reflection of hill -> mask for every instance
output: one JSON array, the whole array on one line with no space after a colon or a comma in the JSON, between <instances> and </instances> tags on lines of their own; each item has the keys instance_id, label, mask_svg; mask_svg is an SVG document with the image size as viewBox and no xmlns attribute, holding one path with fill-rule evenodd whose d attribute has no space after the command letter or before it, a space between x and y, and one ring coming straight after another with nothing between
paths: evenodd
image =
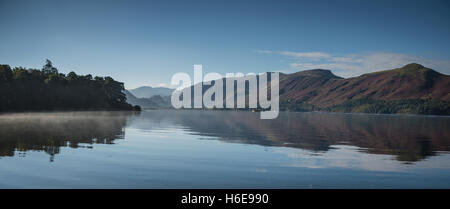
<instances>
[{"instance_id":1,"label":"reflection of hill","mask_svg":"<svg viewBox=\"0 0 450 209\"><path fill-rule=\"evenodd\" d=\"M144 113L143 119L151 118L153 126L159 122L169 120L201 135L219 137L222 141L231 142L257 144L268 146L282 146L306 149L316 151L328 151L331 145L342 144L354 145L362 148L366 152L377 154L386 154L395 155L398 161L417 161L433 155L438 151L450 151L450 118L446 117L400 116L355 114L305 113L281 113L276 120L260 120L258 113L239 111L153 111ZM148 114L152 116L145 117Z\"/></svg>"},{"instance_id":2,"label":"reflection of hill","mask_svg":"<svg viewBox=\"0 0 450 209\"><path fill-rule=\"evenodd\" d=\"M316 151L328 151L332 145L345 144L360 147L362 151L375 154L385 154L394 155L398 161L411 162L418 161L433 155L438 151L450 151L450 117L404 116L356 114L310 113L292 113L282 112L276 120L259 120L259 113L243 111L158 110L141 112L141 117L133 117L129 120L133 112L82 112L11 114L0 115L0 156L13 156L17 151L24 152L31 150L44 151L53 156L60 152L60 147L81 147L90 148L93 143L112 144L115 139L122 139L124 135L124 127L128 125L143 130L169 130L181 128L202 136L210 136L226 142L256 144L266 146L280 146L298 148Z\"/></svg>"},{"instance_id":3,"label":"reflection of hill","mask_svg":"<svg viewBox=\"0 0 450 209\"><path fill-rule=\"evenodd\" d=\"M36 113L0 115L0 156L13 156L16 151L23 151L33 150L44 151L52 156L51 161L54 155L60 153L60 147L67 147L78 148L80 143L87 144L99 143L100 144L112 144L115 139L122 139L124 135L124 128L126 124L127 117L134 113L128 112L66 112L62 113ZM84 146L82 147L90 148L90 146Z\"/></svg>"}]
</instances>

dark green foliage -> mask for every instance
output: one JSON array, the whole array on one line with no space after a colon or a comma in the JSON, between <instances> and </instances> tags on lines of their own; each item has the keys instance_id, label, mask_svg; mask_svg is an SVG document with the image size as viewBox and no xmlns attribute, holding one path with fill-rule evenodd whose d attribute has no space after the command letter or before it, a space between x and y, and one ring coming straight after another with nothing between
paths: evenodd
<instances>
[{"instance_id":1,"label":"dark green foliage","mask_svg":"<svg viewBox=\"0 0 450 209\"><path fill-rule=\"evenodd\" d=\"M41 70L18 67L11 69L9 65L0 65L0 111L26 111L49 110L95 110L99 109L118 110L130 110L137 109L126 102L123 83L116 81L110 77L96 77L93 79L91 75L78 75L71 71L67 76L59 72L48 59Z\"/></svg>"},{"instance_id":2,"label":"dark green foliage","mask_svg":"<svg viewBox=\"0 0 450 209\"><path fill-rule=\"evenodd\" d=\"M404 114L414 114L437 115L450 115L450 102L433 99L415 99L393 100L375 100L368 98L360 98L358 99L354 99L340 104L325 108L321 108L317 106L299 101L280 101L280 110L285 111L294 111L298 112L319 111L342 112L350 113L351 112L372 113L387 114L403 113Z\"/></svg>"},{"instance_id":3,"label":"dark green foliage","mask_svg":"<svg viewBox=\"0 0 450 209\"><path fill-rule=\"evenodd\" d=\"M133 110L137 111L141 111L141 107L139 105L135 105L134 107L133 105Z\"/></svg>"},{"instance_id":4,"label":"dark green foliage","mask_svg":"<svg viewBox=\"0 0 450 209\"><path fill-rule=\"evenodd\" d=\"M342 104L337 105L324 109L328 111L341 112L353 112L376 113L382 113L386 114L397 113L420 114L435 115L450 115L450 103L445 101L438 100L432 99L415 99L393 100L375 100L367 98L361 98L348 101Z\"/></svg>"}]
</instances>

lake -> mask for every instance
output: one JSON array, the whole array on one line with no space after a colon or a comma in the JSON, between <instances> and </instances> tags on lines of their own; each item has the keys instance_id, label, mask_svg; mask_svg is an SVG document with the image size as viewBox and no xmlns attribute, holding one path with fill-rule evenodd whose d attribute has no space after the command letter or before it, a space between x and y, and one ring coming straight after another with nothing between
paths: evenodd
<instances>
[{"instance_id":1,"label":"lake","mask_svg":"<svg viewBox=\"0 0 450 209\"><path fill-rule=\"evenodd\" d=\"M281 112L278 118L273 120L259 120L260 113L238 111L148 110L140 113L132 112L67 112L45 113L16 113L0 114L0 188L450 188L450 117L403 115L383 115L328 113L313 112L307 113Z\"/></svg>"}]
</instances>

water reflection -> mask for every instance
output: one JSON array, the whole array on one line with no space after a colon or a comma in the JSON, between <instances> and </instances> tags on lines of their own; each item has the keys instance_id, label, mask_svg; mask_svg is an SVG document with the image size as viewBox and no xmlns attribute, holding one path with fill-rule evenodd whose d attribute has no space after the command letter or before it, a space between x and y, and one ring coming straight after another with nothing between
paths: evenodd
<instances>
[{"instance_id":1,"label":"water reflection","mask_svg":"<svg viewBox=\"0 0 450 209\"><path fill-rule=\"evenodd\" d=\"M83 148L92 148L91 144L113 144L115 139L124 139L124 128L126 125L127 118L134 114L129 112L62 112L58 113L26 113L6 114L0 115L0 156L13 156L17 154L21 156L25 156L27 151L31 150L36 151L44 151L50 155L50 161L53 161L54 155L60 153L60 147Z\"/></svg>"},{"instance_id":2,"label":"water reflection","mask_svg":"<svg viewBox=\"0 0 450 209\"><path fill-rule=\"evenodd\" d=\"M281 113L276 120L260 120L258 114L249 112L231 111L150 111L143 113L143 117L134 118L133 126L143 130L167 127L176 124L197 135L210 136L226 142L256 144L266 146L278 146L298 148L319 152L325 152L333 149L333 145L352 145L360 148L360 151L375 154L386 154L395 156L396 160L407 163L418 161L437 154L441 151L450 151L450 117L391 115L345 114L315 113Z\"/></svg>"},{"instance_id":3,"label":"water reflection","mask_svg":"<svg viewBox=\"0 0 450 209\"><path fill-rule=\"evenodd\" d=\"M385 154L394 156L396 160L406 163L419 161L442 152L450 151L450 117L444 117L352 114L309 113L281 113L276 120L260 120L258 113L234 111L185 111L166 110L162 111L145 111L139 115L129 112L76 112L54 113L28 113L6 114L0 115L0 156L13 156L17 154L24 157L29 150L43 151L49 154L52 162L55 154L60 153L60 147L83 148L92 148L92 144L113 144L116 139L124 139L126 128L133 128L142 131L161 131L159 135L163 135L173 129L181 129L202 139L216 139L227 142L298 148L319 153L325 153L340 145L350 145L358 148L358 151L374 154Z\"/></svg>"}]
</instances>

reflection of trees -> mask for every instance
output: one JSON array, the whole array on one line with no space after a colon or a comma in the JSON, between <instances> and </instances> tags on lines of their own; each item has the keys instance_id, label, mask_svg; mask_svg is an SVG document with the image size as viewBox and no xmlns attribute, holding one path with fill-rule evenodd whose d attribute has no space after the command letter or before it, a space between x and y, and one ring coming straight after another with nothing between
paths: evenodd
<instances>
[{"instance_id":1,"label":"reflection of trees","mask_svg":"<svg viewBox=\"0 0 450 209\"><path fill-rule=\"evenodd\" d=\"M143 130L163 128L180 127L204 136L216 137L226 142L257 144L265 146L280 146L298 148L316 151L328 151L332 145L343 144L358 146L365 152L376 154L385 154L394 155L398 161L411 162L418 161L433 155L438 151L450 151L450 118L446 117L375 115L357 114L301 113L281 113L276 120L259 120L259 113L239 111L208 111L171 110L167 111L147 111L142 113L142 117L133 117L132 126ZM24 155L26 151L33 150L44 151L52 156L60 152L60 147L85 148L92 148L93 143L111 144L117 139L123 139L127 119L133 112L67 112L65 113L41 113L0 115L0 156L12 156L16 153Z\"/></svg>"},{"instance_id":2,"label":"reflection of trees","mask_svg":"<svg viewBox=\"0 0 450 209\"><path fill-rule=\"evenodd\" d=\"M152 121L169 119L176 123L184 126L201 135L219 137L222 141L231 142L258 144L266 146L281 146L299 148L317 151L326 151L330 149L331 145L346 144L360 147L365 152L376 154L385 154L394 155L398 161L413 162L434 155L436 151L450 151L450 118L442 117L383 115L351 114L307 113L281 113L276 120L259 120L259 113L255 113L239 111L169 111L161 112L155 111L147 114L151 114Z\"/></svg>"},{"instance_id":3,"label":"reflection of trees","mask_svg":"<svg viewBox=\"0 0 450 209\"><path fill-rule=\"evenodd\" d=\"M67 147L77 148L82 147L87 148L91 148L90 144L98 143L99 144L113 144L115 139L123 139L127 117L133 113L127 112L67 112L63 113L24 113L0 115L0 156L13 156L15 151L24 152L31 150L43 151L51 155L51 161L54 155L60 153L60 147Z\"/></svg>"}]
</instances>

